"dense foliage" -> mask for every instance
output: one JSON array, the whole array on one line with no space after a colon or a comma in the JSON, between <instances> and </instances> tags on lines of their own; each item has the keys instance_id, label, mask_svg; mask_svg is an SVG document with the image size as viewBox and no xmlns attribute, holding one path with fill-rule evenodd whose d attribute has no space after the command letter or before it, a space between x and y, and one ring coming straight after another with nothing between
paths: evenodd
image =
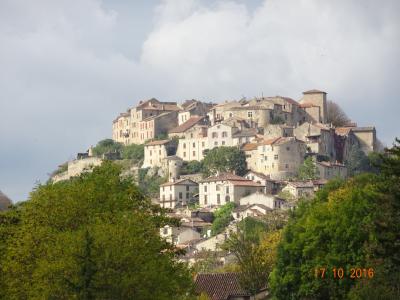
<instances>
[{"instance_id":1,"label":"dense foliage","mask_svg":"<svg viewBox=\"0 0 400 300\"><path fill-rule=\"evenodd\" d=\"M242 287L251 293L254 294L267 286L268 277L274 266L276 258L276 251L277 245L280 239L281 232L274 226L270 227L267 223L262 222L252 218L247 218L239 223L238 232L232 234L223 247L232 253L236 258L239 272L239 276Z\"/></svg>"},{"instance_id":2,"label":"dense foliage","mask_svg":"<svg viewBox=\"0 0 400 300\"><path fill-rule=\"evenodd\" d=\"M378 175L367 173L356 176L347 181L333 181L318 193L313 201L304 203L298 207L286 228L279 246L276 266L270 277L270 286L276 299L365 299L400 299L400 154L399 139L396 145L381 156ZM374 275L371 279L364 271L362 278L356 279L351 278L351 268L374 269ZM340 279L334 277L333 269L343 268L344 276ZM321 278L321 273L315 273L315 268L326 268L325 278Z\"/></svg>"},{"instance_id":3,"label":"dense foliage","mask_svg":"<svg viewBox=\"0 0 400 300\"><path fill-rule=\"evenodd\" d=\"M21 206L0 215L0 298L7 299L184 299L191 290L191 281L188 269L174 259L174 249L159 237L158 230L162 225L173 222L157 207L153 206L131 182L120 178L120 168L110 162L105 162L102 166L71 180L52 184L40 185L31 194L30 199Z\"/></svg>"},{"instance_id":4,"label":"dense foliage","mask_svg":"<svg viewBox=\"0 0 400 300\"><path fill-rule=\"evenodd\" d=\"M104 154L112 152L120 152L123 147L123 144L113 141L115 140L109 139L106 139L99 141L95 147L93 147L92 152L93 150L93 155L101 157Z\"/></svg>"},{"instance_id":5,"label":"dense foliage","mask_svg":"<svg viewBox=\"0 0 400 300\"><path fill-rule=\"evenodd\" d=\"M200 173L203 171L203 161L199 161L193 160L195 161L183 162L180 172L181 175L193 174Z\"/></svg>"},{"instance_id":6,"label":"dense foliage","mask_svg":"<svg viewBox=\"0 0 400 300\"><path fill-rule=\"evenodd\" d=\"M214 213L214 219L212 225L211 231L213 235L217 234L221 232L228 226L230 222L233 218L231 214L232 214L233 209L235 208L235 204L233 202L229 202L217 209Z\"/></svg>"},{"instance_id":7,"label":"dense foliage","mask_svg":"<svg viewBox=\"0 0 400 300\"><path fill-rule=\"evenodd\" d=\"M327 101L327 123L331 123L332 125L336 127L340 127L350 123L351 121L341 107L336 103L332 101Z\"/></svg>"},{"instance_id":8,"label":"dense foliage","mask_svg":"<svg viewBox=\"0 0 400 300\"><path fill-rule=\"evenodd\" d=\"M227 147L223 146L214 148L208 151L203 161L204 166L203 171L205 176L215 175L218 172L235 172L237 175L242 176L246 174L247 168L245 153L236 147Z\"/></svg>"},{"instance_id":9,"label":"dense foliage","mask_svg":"<svg viewBox=\"0 0 400 300\"><path fill-rule=\"evenodd\" d=\"M298 178L301 180L313 180L318 178L317 173L317 168L311 157L307 157L299 168L298 173Z\"/></svg>"},{"instance_id":10,"label":"dense foliage","mask_svg":"<svg viewBox=\"0 0 400 300\"><path fill-rule=\"evenodd\" d=\"M131 144L129 145L123 146L121 150L121 155L123 159L130 159L134 161L136 163L143 161L144 157L144 144Z\"/></svg>"}]
</instances>

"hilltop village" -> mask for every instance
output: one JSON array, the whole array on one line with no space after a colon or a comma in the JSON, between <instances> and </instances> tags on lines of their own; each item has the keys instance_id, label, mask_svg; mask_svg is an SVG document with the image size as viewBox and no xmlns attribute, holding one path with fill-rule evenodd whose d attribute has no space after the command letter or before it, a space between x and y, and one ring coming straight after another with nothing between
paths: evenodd
<instances>
[{"instance_id":1,"label":"hilltop village","mask_svg":"<svg viewBox=\"0 0 400 300\"><path fill-rule=\"evenodd\" d=\"M299 199L310 197L329 180L337 177L345 179L348 175L348 163L355 148L367 155L378 148L375 127L359 127L351 121L337 128L329 122L329 105L326 92L315 90L304 91L302 98L298 100L280 96L228 101L218 104L189 100L179 104L175 102L162 102L155 99L140 101L138 105L119 115L112 123L112 140L123 145L144 145L144 157L138 166L134 166L129 170L137 175L141 169L146 169L166 179L160 186L158 197L154 197L153 202L170 211L170 216L180 219L181 226L160 228L160 236L186 250L186 256L181 258L194 263L197 254L204 250L218 251L237 223L248 217L261 218L273 212L291 210ZM210 151L219 147L235 147L245 154L247 172L241 176L234 170L230 172L216 172L207 178L198 173L183 175L181 171L185 164L203 161ZM119 153L108 153L102 158L95 156L90 148L87 153L79 153L77 159L68 163L60 174L53 176L53 182L69 178L102 163L102 159L118 159ZM232 202L230 222L224 229L216 233L211 232L215 211ZM310 163L315 176L299 179L299 171L306 163Z\"/></svg>"}]
</instances>

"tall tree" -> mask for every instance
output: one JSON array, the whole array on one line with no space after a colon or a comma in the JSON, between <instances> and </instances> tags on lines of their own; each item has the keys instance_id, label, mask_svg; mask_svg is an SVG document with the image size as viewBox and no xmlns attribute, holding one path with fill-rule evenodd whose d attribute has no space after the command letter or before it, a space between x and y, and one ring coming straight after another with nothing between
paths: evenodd
<instances>
[{"instance_id":1,"label":"tall tree","mask_svg":"<svg viewBox=\"0 0 400 300\"><path fill-rule=\"evenodd\" d=\"M160 208L152 205L149 199L145 198L131 180L120 178L121 168L110 162L105 162L102 166L94 168L93 173L87 173L68 181L38 186L31 194L29 200L18 210L17 221L13 221L10 210L5 221L0 223L0 233L3 244L0 248L0 256L1 292L5 299L174 299L186 299L191 292L191 277L188 269L176 260L174 248L159 237L159 228L166 224L173 224Z\"/></svg>"},{"instance_id":2,"label":"tall tree","mask_svg":"<svg viewBox=\"0 0 400 300\"><path fill-rule=\"evenodd\" d=\"M372 299L400 299L400 293L400 149L399 140L396 145L382 156L379 175L367 173L353 177L346 182L334 181L321 190L313 201L302 203L295 211L284 231L282 241L278 248L277 262L270 279L270 288L277 299L360 299L364 297ZM351 268L362 268L361 279L352 279ZM339 279L334 269L344 268L343 278ZM324 276L321 268L325 269Z\"/></svg>"},{"instance_id":3,"label":"tall tree","mask_svg":"<svg viewBox=\"0 0 400 300\"><path fill-rule=\"evenodd\" d=\"M244 152L236 147L227 147L223 146L221 147L217 147L207 152L203 162L203 171L206 176L214 175L218 172L236 172L237 175L241 176L245 174L247 170L246 158Z\"/></svg>"},{"instance_id":4,"label":"tall tree","mask_svg":"<svg viewBox=\"0 0 400 300\"><path fill-rule=\"evenodd\" d=\"M301 180L313 180L317 178L318 178L317 173L317 168L311 157L307 157L299 168L298 173L298 178Z\"/></svg>"},{"instance_id":5,"label":"tall tree","mask_svg":"<svg viewBox=\"0 0 400 300\"><path fill-rule=\"evenodd\" d=\"M328 123L332 123L332 125L336 127L340 127L345 125L351 122L347 115L346 114L340 106L336 103L328 100L327 103L327 121Z\"/></svg>"}]
</instances>

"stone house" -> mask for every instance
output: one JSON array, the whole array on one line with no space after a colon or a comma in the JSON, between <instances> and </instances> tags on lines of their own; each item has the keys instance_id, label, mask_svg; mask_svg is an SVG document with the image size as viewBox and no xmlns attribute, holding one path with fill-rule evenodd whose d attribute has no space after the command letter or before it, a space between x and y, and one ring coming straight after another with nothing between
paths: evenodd
<instances>
[{"instance_id":1,"label":"stone house","mask_svg":"<svg viewBox=\"0 0 400 300\"><path fill-rule=\"evenodd\" d=\"M164 239L168 242L177 245L185 244L191 241L200 239L201 238L200 233L193 229L192 227L184 226L183 225L179 227L173 227L169 225L165 225L164 227L160 228L160 237Z\"/></svg>"},{"instance_id":2,"label":"stone house","mask_svg":"<svg viewBox=\"0 0 400 300\"><path fill-rule=\"evenodd\" d=\"M299 126L294 129L294 136L298 139L304 141L307 145L309 152L329 158L331 160L336 160L335 145L335 133L334 129L324 124L318 123L312 123L306 122Z\"/></svg>"},{"instance_id":3,"label":"stone house","mask_svg":"<svg viewBox=\"0 0 400 300\"><path fill-rule=\"evenodd\" d=\"M256 143L245 145L242 149L245 153L248 168L257 172L270 176L270 178L279 180L296 175L299 167L303 163L306 150L305 143L293 137L282 137L278 138L260 141Z\"/></svg>"},{"instance_id":4,"label":"stone house","mask_svg":"<svg viewBox=\"0 0 400 300\"><path fill-rule=\"evenodd\" d=\"M234 220L239 221L240 221L248 217L259 217L265 215L268 211L272 211L272 209L262 204L247 204L245 205L241 205L237 207L233 210L231 214Z\"/></svg>"},{"instance_id":5,"label":"stone house","mask_svg":"<svg viewBox=\"0 0 400 300\"><path fill-rule=\"evenodd\" d=\"M244 177L248 179L256 182L264 186L265 188L265 193L270 194L275 194L279 191L281 186L281 182L276 180L271 179L269 176L259 172L257 172L250 170Z\"/></svg>"},{"instance_id":6,"label":"stone house","mask_svg":"<svg viewBox=\"0 0 400 300\"><path fill-rule=\"evenodd\" d=\"M187 100L181 105L180 106L182 110L179 112L178 117L178 125L180 125L184 123L189 120L192 116L206 116L208 112L214 105L215 104L209 103L204 103L200 101L192 99L193 100Z\"/></svg>"},{"instance_id":7,"label":"stone house","mask_svg":"<svg viewBox=\"0 0 400 300\"><path fill-rule=\"evenodd\" d=\"M322 162L316 162L317 172L318 175L320 179L324 179L328 180L334 178L340 178L345 179L347 176L347 167L341 163L337 163L321 161Z\"/></svg>"},{"instance_id":8,"label":"stone house","mask_svg":"<svg viewBox=\"0 0 400 300\"><path fill-rule=\"evenodd\" d=\"M239 146L248 142L255 138L258 132L254 129L248 128L243 128L239 129L238 127L234 127L228 124L220 123L208 128L207 138L208 136L208 149L213 149L214 147L225 146Z\"/></svg>"},{"instance_id":9,"label":"stone house","mask_svg":"<svg viewBox=\"0 0 400 300\"><path fill-rule=\"evenodd\" d=\"M188 204L193 198L193 194L197 193L198 189L198 184L192 180L186 179L179 180L168 182L160 185L160 206L164 208L174 208L177 206L183 206Z\"/></svg>"},{"instance_id":10,"label":"stone house","mask_svg":"<svg viewBox=\"0 0 400 300\"><path fill-rule=\"evenodd\" d=\"M66 180L70 179L71 177L78 176L85 172L90 172L93 168L102 164L103 160L100 158L92 156L88 157L87 157L70 161L68 163L67 171L64 172L56 175L51 178L53 183L55 183L59 181Z\"/></svg>"},{"instance_id":11,"label":"stone house","mask_svg":"<svg viewBox=\"0 0 400 300\"><path fill-rule=\"evenodd\" d=\"M199 182L199 201L200 207L215 206L220 206L230 202L239 203L239 200L243 197L256 192L263 192L264 189L262 185L242 177L228 173L221 173L218 175L207 178Z\"/></svg>"},{"instance_id":12,"label":"stone house","mask_svg":"<svg viewBox=\"0 0 400 300\"><path fill-rule=\"evenodd\" d=\"M146 101L140 101L136 107L129 109L126 113L122 114L113 121L113 131L112 135L114 140L126 144L143 144L146 140L151 139L162 133L166 133L170 129L177 126L178 121L177 116L180 109L176 102L162 102L153 98ZM167 114L171 112L175 112L172 114ZM155 117L162 115L161 117L157 118Z\"/></svg>"},{"instance_id":13,"label":"stone house","mask_svg":"<svg viewBox=\"0 0 400 300\"><path fill-rule=\"evenodd\" d=\"M314 196L314 185L312 181L297 181L295 182L288 182L288 183L282 190L282 192L287 192L291 195L296 199L305 198L309 198Z\"/></svg>"},{"instance_id":14,"label":"stone house","mask_svg":"<svg viewBox=\"0 0 400 300\"><path fill-rule=\"evenodd\" d=\"M127 145L130 143L130 133L131 129L130 118L130 110L126 111L128 112L122 113L113 121L112 130L112 139L117 142Z\"/></svg>"},{"instance_id":15,"label":"stone house","mask_svg":"<svg viewBox=\"0 0 400 300\"><path fill-rule=\"evenodd\" d=\"M289 137L294 136L294 131L293 133L294 128L293 126L289 126L282 124L270 124L264 127L264 135L265 139L270 139L280 137Z\"/></svg>"},{"instance_id":16,"label":"stone house","mask_svg":"<svg viewBox=\"0 0 400 300\"><path fill-rule=\"evenodd\" d=\"M257 192L241 198L239 201L240 206L259 204L264 206L270 209L280 209L285 202L285 200L281 198L274 195L262 193L261 192Z\"/></svg>"},{"instance_id":17,"label":"stone house","mask_svg":"<svg viewBox=\"0 0 400 300\"><path fill-rule=\"evenodd\" d=\"M304 109L308 116L308 120L304 119L303 121L308 121L318 123L327 123L327 102L326 95L328 93L314 89L307 91L303 92L303 98L299 101L301 109Z\"/></svg>"},{"instance_id":18,"label":"stone house","mask_svg":"<svg viewBox=\"0 0 400 300\"><path fill-rule=\"evenodd\" d=\"M183 137L179 139L177 152L177 156L181 157L185 161L190 161L194 160L201 161L204 157L204 151L208 149L208 144L207 131L208 127L205 125L195 125L184 133Z\"/></svg>"},{"instance_id":19,"label":"stone house","mask_svg":"<svg viewBox=\"0 0 400 300\"><path fill-rule=\"evenodd\" d=\"M369 127L353 127L352 130L353 134L355 135L359 142L362 151L367 155L371 152L376 151L377 148L376 131L375 127L371 126Z\"/></svg>"},{"instance_id":20,"label":"stone house","mask_svg":"<svg viewBox=\"0 0 400 300\"><path fill-rule=\"evenodd\" d=\"M192 135L192 139L195 135L196 131L201 131L202 126L203 127L207 127L208 124L208 120L203 116L191 116L188 120L176 127L170 130L169 130L168 134L169 138L177 137L180 138L184 138L187 134L190 130Z\"/></svg>"},{"instance_id":21,"label":"stone house","mask_svg":"<svg viewBox=\"0 0 400 300\"><path fill-rule=\"evenodd\" d=\"M175 155L176 151L176 142L172 140L157 140L146 143L144 149L144 160L142 168L163 167L163 160L169 156Z\"/></svg>"}]
</instances>

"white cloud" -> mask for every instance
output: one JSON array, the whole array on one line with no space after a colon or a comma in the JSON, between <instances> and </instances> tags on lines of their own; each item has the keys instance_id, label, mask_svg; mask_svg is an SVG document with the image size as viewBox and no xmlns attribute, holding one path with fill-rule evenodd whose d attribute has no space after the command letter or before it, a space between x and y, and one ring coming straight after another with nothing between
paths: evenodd
<instances>
[{"instance_id":1,"label":"white cloud","mask_svg":"<svg viewBox=\"0 0 400 300\"><path fill-rule=\"evenodd\" d=\"M113 6L114 1L101 0L61 1L43 0L34 1L6 0L0 2L0 133L2 146L0 150L0 188L14 199L22 198L36 179L43 179L58 164L101 138L111 136L111 119L140 99L151 97L179 101L190 98L219 101L245 96L266 95L283 95L299 98L302 91L311 88L324 89L347 110L352 117L361 124L376 124L380 135L387 142L400 135L396 126L397 116L400 106L396 99L400 91L397 82L400 25L397 15L400 2L391 0L377 2L372 0L336 1L301 0L266 0L251 9L242 1L164 0L154 7L136 6ZM154 9L154 18L143 17L142 9ZM134 46L142 47L140 58L135 61ZM154 28L149 32L141 32L140 28L148 28L151 21ZM127 22L128 18L142 21L138 23ZM142 45L139 37L146 37ZM122 12L118 7L128 8Z\"/></svg>"}]
</instances>

